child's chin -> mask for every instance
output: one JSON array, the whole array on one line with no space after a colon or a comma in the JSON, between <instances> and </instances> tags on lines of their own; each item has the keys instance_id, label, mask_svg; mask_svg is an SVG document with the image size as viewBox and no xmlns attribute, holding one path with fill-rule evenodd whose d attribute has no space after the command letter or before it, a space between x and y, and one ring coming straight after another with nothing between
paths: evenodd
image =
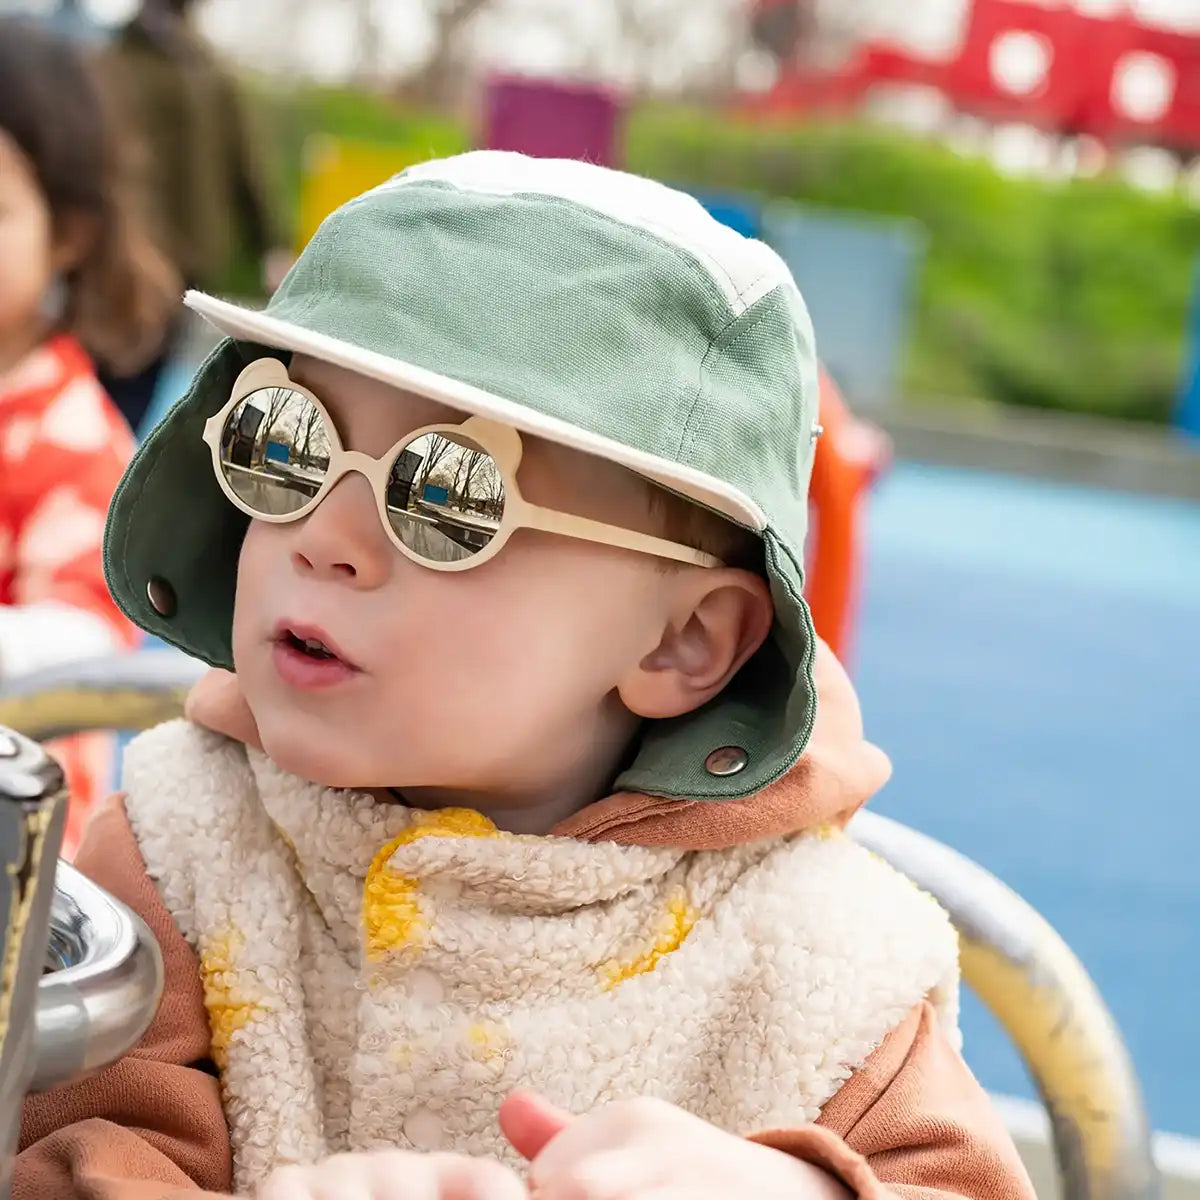
<instances>
[{"instance_id":1,"label":"child's chin","mask_svg":"<svg viewBox=\"0 0 1200 1200\"><path fill-rule=\"evenodd\" d=\"M306 739L301 731L285 727L277 729L260 729L264 753L283 771L324 787L335 788L363 787L361 763L357 766L344 747L337 751L333 746L317 744L314 740Z\"/></svg>"}]
</instances>

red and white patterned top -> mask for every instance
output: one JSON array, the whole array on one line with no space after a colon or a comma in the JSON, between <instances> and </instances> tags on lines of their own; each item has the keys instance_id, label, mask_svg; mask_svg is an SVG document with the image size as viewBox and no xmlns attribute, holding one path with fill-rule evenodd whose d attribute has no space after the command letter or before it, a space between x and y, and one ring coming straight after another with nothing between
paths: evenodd
<instances>
[{"instance_id":1,"label":"red and white patterned top","mask_svg":"<svg viewBox=\"0 0 1200 1200\"><path fill-rule=\"evenodd\" d=\"M0 379L0 677L128 648L136 642L135 629L118 610L107 590L102 571L102 537L108 504L135 447L130 429L97 380L89 357L73 337L57 334Z\"/></svg>"}]
</instances>

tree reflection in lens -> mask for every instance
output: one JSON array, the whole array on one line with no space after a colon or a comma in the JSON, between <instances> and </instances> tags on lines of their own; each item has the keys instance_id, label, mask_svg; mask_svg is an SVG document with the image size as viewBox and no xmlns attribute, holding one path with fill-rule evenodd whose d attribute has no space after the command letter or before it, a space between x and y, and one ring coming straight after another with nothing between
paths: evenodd
<instances>
[{"instance_id":1,"label":"tree reflection in lens","mask_svg":"<svg viewBox=\"0 0 1200 1200\"><path fill-rule=\"evenodd\" d=\"M245 397L230 413L221 435L220 458L225 478L236 495L253 510L268 516L286 515L300 510L317 494L329 467L330 437L320 410L305 395L289 387L262 388Z\"/></svg>"},{"instance_id":2,"label":"tree reflection in lens","mask_svg":"<svg viewBox=\"0 0 1200 1200\"><path fill-rule=\"evenodd\" d=\"M504 482L499 467L488 453L467 438L452 432L427 433L409 444L395 459L387 488L388 519L395 533L417 556L439 562L460 561L484 549L497 533L504 514Z\"/></svg>"}]
</instances>

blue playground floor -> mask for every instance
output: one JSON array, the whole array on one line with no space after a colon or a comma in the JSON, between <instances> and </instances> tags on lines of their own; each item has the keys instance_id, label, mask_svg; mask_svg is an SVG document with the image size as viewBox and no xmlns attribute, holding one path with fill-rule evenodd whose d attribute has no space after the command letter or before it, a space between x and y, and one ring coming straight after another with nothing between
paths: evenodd
<instances>
[{"instance_id":1,"label":"blue playground floor","mask_svg":"<svg viewBox=\"0 0 1200 1200\"><path fill-rule=\"evenodd\" d=\"M1051 920L1091 970L1131 1045L1155 1128L1200 1136L1194 1081L1200 1074L1200 789L1196 750L1200 741L1200 505L1140 498L964 471L899 464L873 496L865 593L855 670L869 735L892 755L896 775L875 806L951 844L982 863L1023 894ZM968 1000L965 1028L967 1058L990 1090L1032 1097L1021 1063L979 1004Z\"/></svg>"}]
</instances>

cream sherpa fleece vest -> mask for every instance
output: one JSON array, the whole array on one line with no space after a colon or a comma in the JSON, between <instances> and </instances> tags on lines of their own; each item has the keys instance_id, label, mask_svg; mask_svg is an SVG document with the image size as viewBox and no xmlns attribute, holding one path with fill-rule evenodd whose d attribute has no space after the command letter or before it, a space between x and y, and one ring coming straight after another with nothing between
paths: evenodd
<instances>
[{"instance_id":1,"label":"cream sherpa fleece vest","mask_svg":"<svg viewBox=\"0 0 1200 1200\"><path fill-rule=\"evenodd\" d=\"M914 1005L928 997L956 1037L957 951L955 935L936 902L841 834L810 834L718 852L695 852L502 834L477 812L417 812L358 793L324 789L287 775L260 753L181 721L137 738L126 759L127 810L149 870L181 931L199 955L233 1149L236 1188L248 1192L274 1167L343 1151L393 1146L495 1155L513 1161L495 1123L500 1101L517 1086L532 1087L577 1112L620 1097L653 1094L739 1134L808 1122Z\"/></svg>"}]
</instances>

